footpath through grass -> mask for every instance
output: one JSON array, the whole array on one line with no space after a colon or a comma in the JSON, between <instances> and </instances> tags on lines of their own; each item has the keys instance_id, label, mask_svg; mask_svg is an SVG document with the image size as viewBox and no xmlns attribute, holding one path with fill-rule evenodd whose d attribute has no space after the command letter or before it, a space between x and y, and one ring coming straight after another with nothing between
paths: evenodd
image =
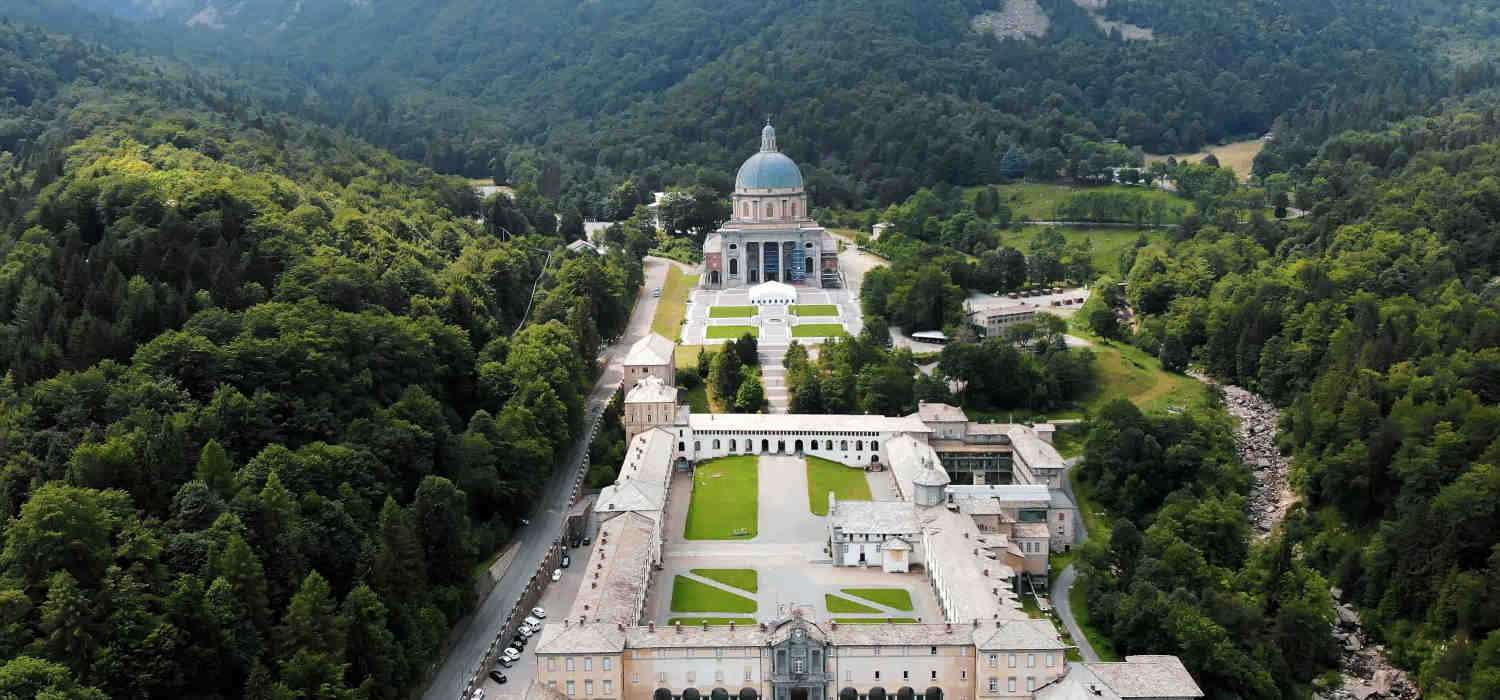
<instances>
[{"instance_id":1,"label":"footpath through grass","mask_svg":"<svg viewBox=\"0 0 1500 700\"><path fill-rule=\"evenodd\" d=\"M723 318L752 317L758 315L758 308L754 306L711 306L709 312L710 318Z\"/></svg>"},{"instance_id":2,"label":"footpath through grass","mask_svg":"<svg viewBox=\"0 0 1500 700\"><path fill-rule=\"evenodd\" d=\"M671 605L673 612L702 612L755 613L758 607L755 600L731 593L704 583L679 575L674 577Z\"/></svg>"},{"instance_id":3,"label":"footpath through grass","mask_svg":"<svg viewBox=\"0 0 1500 700\"><path fill-rule=\"evenodd\" d=\"M831 594L825 594L825 603L830 613L864 613L877 614L883 611Z\"/></svg>"},{"instance_id":4,"label":"footpath through grass","mask_svg":"<svg viewBox=\"0 0 1500 700\"><path fill-rule=\"evenodd\" d=\"M685 306L689 298L691 289L698 284L699 275L686 275L675 265L668 264L666 279L652 324L653 331L673 341L680 340L682 323L685 316Z\"/></svg>"},{"instance_id":5,"label":"footpath through grass","mask_svg":"<svg viewBox=\"0 0 1500 700\"><path fill-rule=\"evenodd\" d=\"M707 339L738 339L747 333L754 337L758 338L759 334L759 330L757 326L741 325L711 325L707 326L705 335Z\"/></svg>"},{"instance_id":6,"label":"footpath through grass","mask_svg":"<svg viewBox=\"0 0 1500 700\"><path fill-rule=\"evenodd\" d=\"M758 592L758 575L755 569L720 569L698 568L690 570L692 574L719 582L752 593Z\"/></svg>"},{"instance_id":7,"label":"footpath through grass","mask_svg":"<svg viewBox=\"0 0 1500 700\"><path fill-rule=\"evenodd\" d=\"M801 316L838 316L837 306L832 304L806 304L804 305L793 305L789 306L791 314Z\"/></svg>"},{"instance_id":8,"label":"footpath through grass","mask_svg":"<svg viewBox=\"0 0 1500 700\"><path fill-rule=\"evenodd\" d=\"M812 456L805 457L808 481L808 494L810 510L814 515L824 516L828 515L828 491L834 492L839 500L872 500L872 495L863 470L846 466L830 460Z\"/></svg>"},{"instance_id":9,"label":"footpath through grass","mask_svg":"<svg viewBox=\"0 0 1500 700\"><path fill-rule=\"evenodd\" d=\"M840 590L844 594L873 602L891 608L904 611L911 611L915 609L909 591L902 589L844 588Z\"/></svg>"},{"instance_id":10,"label":"footpath through grass","mask_svg":"<svg viewBox=\"0 0 1500 700\"><path fill-rule=\"evenodd\" d=\"M698 465L695 470L690 504L684 534L685 540L753 538L758 532L758 460L753 454L714 459Z\"/></svg>"},{"instance_id":11,"label":"footpath through grass","mask_svg":"<svg viewBox=\"0 0 1500 700\"><path fill-rule=\"evenodd\" d=\"M798 338L841 337L848 335L842 324L832 323L830 324L800 324L792 327L792 336Z\"/></svg>"}]
</instances>

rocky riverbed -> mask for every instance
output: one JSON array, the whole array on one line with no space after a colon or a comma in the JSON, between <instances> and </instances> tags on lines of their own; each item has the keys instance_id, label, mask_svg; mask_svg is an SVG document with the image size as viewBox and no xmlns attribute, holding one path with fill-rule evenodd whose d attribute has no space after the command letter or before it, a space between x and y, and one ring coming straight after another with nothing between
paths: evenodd
<instances>
[{"instance_id":1,"label":"rocky riverbed","mask_svg":"<svg viewBox=\"0 0 1500 700\"><path fill-rule=\"evenodd\" d=\"M1295 501L1295 496L1289 484L1290 459L1281 454L1276 444L1276 435L1279 412L1269 401L1241 387L1219 383L1204 375L1192 374L1199 380L1222 388L1226 410L1238 421L1234 431L1234 441L1242 461L1252 469L1254 480L1247 507L1247 516L1254 530L1253 536L1256 541L1264 541L1284 518L1288 510Z\"/></svg>"},{"instance_id":2,"label":"rocky riverbed","mask_svg":"<svg viewBox=\"0 0 1500 700\"><path fill-rule=\"evenodd\" d=\"M1382 646L1368 644L1357 612L1348 604L1340 601L1341 591L1336 587L1331 591L1337 616L1333 634L1342 647L1339 669L1343 681L1340 687L1318 693L1313 697L1325 700L1413 700L1421 697L1419 690L1404 671L1393 666L1386 657Z\"/></svg>"}]
</instances>

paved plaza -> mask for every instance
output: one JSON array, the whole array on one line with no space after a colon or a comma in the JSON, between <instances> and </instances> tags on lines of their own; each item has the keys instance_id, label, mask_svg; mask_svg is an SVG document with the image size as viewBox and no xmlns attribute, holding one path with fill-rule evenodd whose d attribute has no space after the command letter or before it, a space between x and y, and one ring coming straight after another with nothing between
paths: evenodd
<instances>
[{"instance_id":1,"label":"paved plaza","mask_svg":"<svg viewBox=\"0 0 1500 700\"><path fill-rule=\"evenodd\" d=\"M846 618L919 618L924 621L942 620L941 612L924 573L889 574L877 567L834 567L826 550L828 531L825 517L813 515L809 508L805 459L789 455L763 455L759 457L757 537L732 540L684 540L683 534L691 497L673 497L666 515L662 568L654 574L646 606L646 620L662 624L675 617L753 617L759 620L773 619L794 605L813 608L818 619ZM678 575L758 601L756 614L725 612L675 612L671 610L672 586ZM911 594L914 610L896 610L865 599L852 599L879 612L873 613L829 613L825 601L826 593L844 597L839 588L902 588ZM691 573L691 569L752 569L758 572L758 592L751 593ZM866 473L875 500L895 500L891 471ZM684 472L673 475L672 493L685 495L692 492L692 474Z\"/></svg>"},{"instance_id":2,"label":"paved plaza","mask_svg":"<svg viewBox=\"0 0 1500 700\"><path fill-rule=\"evenodd\" d=\"M831 305L837 307L837 314L832 316L813 316L793 314L787 305L767 305L758 307L755 315L747 317L730 317L712 318L710 308L717 307L751 306L748 289L740 288L724 290L696 288L692 292L686 308L685 324L682 333L683 345L723 344L728 338L708 338L708 328L712 326L755 326L759 332L758 340L760 345L778 347L788 345L792 337L792 327L801 324L840 324L850 335L857 335L863 328L862 316L857 299L848 289L797 289L797 305ZM822 338L798 338L804 344L821 342Z\"/></svg>"}]
</instances>

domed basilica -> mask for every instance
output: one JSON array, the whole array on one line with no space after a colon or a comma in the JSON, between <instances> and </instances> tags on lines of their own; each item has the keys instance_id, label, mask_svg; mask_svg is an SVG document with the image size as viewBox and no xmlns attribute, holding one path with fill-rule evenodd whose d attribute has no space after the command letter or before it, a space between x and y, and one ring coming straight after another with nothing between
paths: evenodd
<instances>
[{"instance_id":1,"label":"domed basilica","mask_svg":"<svg viewBox=\"0 0 1500 700\"><path fill-rule=\"evenodd\" d=\"M705 240L702 286L715 289L736 288L777 281L797 286L823 288L840 286L836 243L830 234L810 218L804 180L796 163L777 149L775 131L768 121L763 130L760 151L744 161L737 173L731 219Z\"/></svg>"}]
</instances>

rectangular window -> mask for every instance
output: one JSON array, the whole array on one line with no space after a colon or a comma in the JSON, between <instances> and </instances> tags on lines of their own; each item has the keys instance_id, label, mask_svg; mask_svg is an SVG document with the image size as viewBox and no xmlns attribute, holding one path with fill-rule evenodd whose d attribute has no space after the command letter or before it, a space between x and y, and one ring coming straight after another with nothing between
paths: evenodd
<instances>
[{"instance_id":1,"label":"rectangular window","mask_svg":"<svg viewBox=\"0 0 1500 700\"><path fill-rule=\"evenodd\" d=\"M722 682L724 679L724 672L721 670L715 670L715 682Z\"/></svg>"},{"instance_id":2,"label":"rectangular window","mask_svg":"<svg viewBox=\"0 0 1500 700\"><path fill-rule=\"evenodd\" d=\"M602 680L602 694L606 696L612 695L612 680Z\"/></svg>"},{"instance_id":3,"label":"rectangular window","mask_svg":"<svg viewBox=\"0 0 1500 700\"><path fill-rule=\"evenodd\" d=\"M988 657L988 664L990 668L998 668L998 654L989 654Z\"/></svg>"},{"instance_id":4,"label":"rectangular window","mask_svg":"<svg viewBox=\"0 0 1500 700\"><path fill-rule=\"evenodd\" d=\"M931 646L929 651L929 655L937 655L938 653L938 647L936 646Z\"/></svg>"},{"instance_id":5,"label":"rectangular window","mask_svg":"<svg viewBox=\"0 0 1500 700\"><path fill-rule=\"evenodd\" d=\"M963 680L967 680L967 671L963 669L961 669L960 674L960 679Z\"/></svg>"},{"instance_id":6,"label":"rectangular window","mask_svg":"<svg viewBox=\"0 0 1500 700\"><path fill-rule=\"evenodd\" d=\"M574 657L565 657L565 666L567 671L575 671L575 661Z\"/></svg>"},{"instance_id":7,"label":"rectangular window","mask_svg":"<svg viewBox=\"0 0 1500 700\"><path fill-rule=\"evenodd\" d=\"M989 677L987 687L988 691L994 692L998 691L998 679L995 677Z\"/></svg>"},{"instance_id":8,"label":"rectangular window","mask_svg":"<svg viewBox=\"0 0 1500 700\"><path fill-rule=\"evenodd\" d=\"M667 681L667 672L658 672L658 682L664 685Z\"/></svg>"},{"instance_id":9,"label":"rectangular window","mask_svg":"<svg viewBox=\"0 0 1500 700\"><path fill-rule=\"evenodd\" d=\"M909 680L909 671L903 670L902 672L902 676L903 680Z\"/></svg>"},{"instance_id":10,"label":"rectangular window","mask_svg":"<svg viewBox=\"0 0 1500 700\"><path fill-rule=\"evenodd\" d=\"M1009 677L1007 683L1007 692L1015 693L1017 685L1015 677Z\"/></svg>"},{"instance_id":11,"label":"rectangular window","mask_svg":"<svg viewBox=\"0 0 1500 700\"><path fill-rule=\"evenodd\" d=\"M584 657L583 664L583 671L592 671L592 657Z\"/></svg>"},{"instance_id":12,"label":"rectangular window","mask_svg":"<svg viewBox=\"0 0 1500 700\"><path fill-rule=\"evenodd\" d=\"M874 674L874 680L880 680L880 671L875 669Z\"/></svg>"},{"instance_id":13,"label":"rectangular window","mask_svg":"<svg viewBox=\"0 0 1500 700\"><path fill-rule=\"evenodd\" d=\"M716 648L716 658L723 658L724 654L724 648Z\"/></svg>"},{"instance_id":14,"label":"rectangular window","mask_svg":"<svg viewBox=\"0 0 1500 700\"><path fill-rule=\"evenodd\" d=\"M604 671L608 671L612 670L612 657L603 657L602 662L602 667Z\"/></svg>"},{"instance_id":15,"label":"rectangular window","mask_svg":"<svg viewBox=\"0 0 1500 700\"><path fill-rule=\"evenodd\" d=\"M1036 654L1027 654L1027 668L1035 668L1036 664Z\"/></svg>"},{"instance_id":16,"label":"rectangular window","mask_svg":"<svg viewBox=\"0 0 1500 700\"><path fill-rule=\"evenodd\" d=\"M585 695L592 696L594 687L593 680L589 679L584 681Z\"/></svg>"},{"instance_id":17,"label":"rectangular window","mask_svg":"<svg viewBox=\"0 0 1500 700\"><path fill-rule=\"evenodd\" d=\"M557 669L557 661L556 657L549 657L547 660L547 670L550 672L555 672Z\"/></svg>"},{"instance_id":18,"label":"rectangular window","mask_svg":"<svg viewBox=\"0 0 1500 700\"><path fill-rule=\"evenodd\" d=\"M639 684L640 680L640 675L638 671L632 673L632 684Z\"/></svg>"},{"instance_id":19,"label":"rectangular window","mask_svg":"<svg viewBox=\"0 0 1500 700\"><path fill-rule=\"evenodd\" d=\"M575 681L569 679L566 683L566 694L573 697L576 693Z\"/></svg>"},{"instance_id":20,"label":"rectangular window","mask_svg":"<svg viewBox=\"0 0 1500 700\"><path fill-rule=\"evenodd\" d=\"M931 680L937 680L937 674L936 670L931 670L930 675Z\"/></svg>"},{"instance_id":21,"label":"rectangular window","mask_svg":"<svg viewBox=\"0 0 1500 700\"><path fill-rule=\"evenodd\" d=\"M696 674L693 670L686 673L686 683L690 686L695 684L696 680Z\"/></svg>"},{"instance_id":22,"label":"rectangular window","mask_svg":"<svg viewBox=\"0 0 1500 700\"><path fill-rule=\"evenodd\" d=\"M745 666L743 670L743 679L746 681L752 681L752 666Z\"/></svg>"},{"instance_id":23,"label":"rectangular window","mask_svg":"<svg viewBox=\"0 0 1500 700\"><path fill-rule=\"evenodd\" d=\"M1027 691L1035 691L1036 687L1036 681L1035 677L1028 676L1027 681Z\"/></svg>"},{"instance_id":24,"label":"rectangular window","mask_svg":"<svg viewBox=\"0 0 1500 700\"><path fill-rule=\"evenodd\" d=\"M881 654L881 648L877 646L878 647L872 647L874 656L880 656Z\"/></svg>"},{"instance_id":25,"label":"rectangular window","mask_svg":"<svg viewBox=\"0 0 1500 700\"><path fill-rule=\"evenodd\" d=\"M1048 653L1045 657L1045 662L1046 666L1050 668L1055 666L1055 659L1054 654Z\"/></svg>"},{"instance_id":26,"label":"rectangular window","mask_svg":"<svg viewBox=\"0 0 1500 700\"><path fill-rule=\"evenodd\" d=\"M846 669L845 676L845 681L852 681L852 669Z\"/></svg>"},{"instance_id":27,"label":"rectangular window","mask_svg":"<svg viewBox=\"0 0 1500 700\"><path fill-rule=\"evenodd\" d=\"M1016 668L1017 664L1017 658L1016 654L1012 653L1008 654L1008 658L1007 660L1009 668Z\"/></svg>"}]
</instances>

